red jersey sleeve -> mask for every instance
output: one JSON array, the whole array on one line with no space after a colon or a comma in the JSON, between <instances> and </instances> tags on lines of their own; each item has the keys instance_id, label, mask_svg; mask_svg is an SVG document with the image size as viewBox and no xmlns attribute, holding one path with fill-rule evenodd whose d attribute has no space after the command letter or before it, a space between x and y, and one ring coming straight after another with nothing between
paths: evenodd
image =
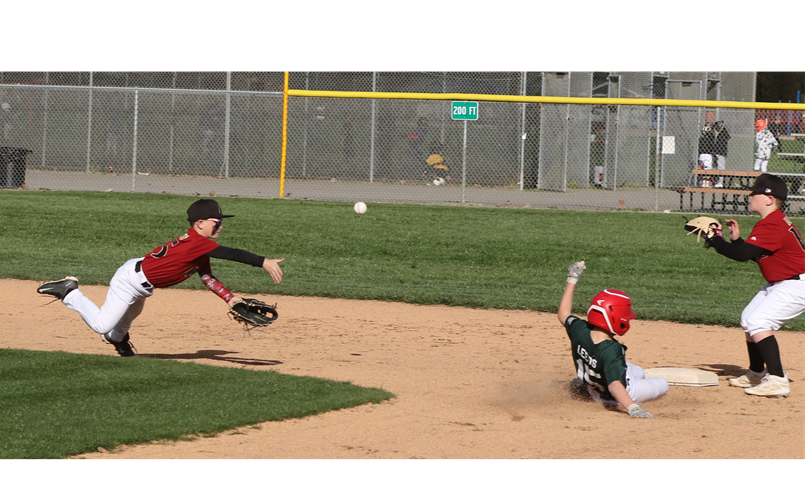
<instances>
[{"instance_id":1,"label":"red jersey sleeve","mask_svg":"<svg viewBox=\"0 0 805 500\"><path fill-rule=\"evenodd\" d=\"M164 288L180 283L199 271L210 273L210 262L206 254L219 246L216 242L201 235L192 229L183 235L155 249L144 257L142 265L142 270L149 282L156 288Z\"/></svg>"}]
</instances>

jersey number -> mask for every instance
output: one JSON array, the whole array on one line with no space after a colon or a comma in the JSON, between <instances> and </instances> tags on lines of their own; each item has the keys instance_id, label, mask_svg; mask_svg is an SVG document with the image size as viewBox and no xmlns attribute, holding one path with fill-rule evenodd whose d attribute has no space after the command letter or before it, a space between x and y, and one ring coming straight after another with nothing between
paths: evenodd
<instances>
[{"instance_id":1,"label":"jersey number","mask_svg":"<svg viewBox=\"0 0 805 500\"><path fill-rule=\"evenodd\" d=\"M805 242L800 234L794 225L792 224L789 230L794 236L804 253L805 251Z\"/></svg>"},{"instance_id":2,"label":"jersey number","mask_svg":"<svg viewBox=\"0 0 805 500\"><path fill-rule=\"evenodd\" d=\"M599 391L604 392L605 388L598 383L592 380L591 376L593 376L600 380L600 374L594 371L586 364L580 359L576 359L577 369L577 377L583 380L587 384L592 386L598 389Z\"/></svg>"},{"instance_id":3,"label":"jersey number","mask_svg":"<svg viewBox=\"0 0 805 500\"><path fill-rule=\"evenodd\" d=\"M162 247L157 251L151 253L151 256L157 259L164 257L167 253L169 248L175 246L179 244L179 239L176 239L171 242L167 244Z\"/></svg>"}]
</instances>

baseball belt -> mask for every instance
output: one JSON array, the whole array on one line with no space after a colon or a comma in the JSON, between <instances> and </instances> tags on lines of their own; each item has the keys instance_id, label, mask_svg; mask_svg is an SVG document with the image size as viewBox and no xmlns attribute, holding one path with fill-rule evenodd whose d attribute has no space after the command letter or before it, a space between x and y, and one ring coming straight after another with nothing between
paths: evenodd
<instances>
[{"instance_id":1,"label":"baseball belt","mask_svg":"<svg viewBox=\"0 0 805 500\"><path fill-rule=\"evenodd\" d=\"M141 283L141 286L146 289L150 289L154 288L152 284L149 284L151 283L146 280ZM142 260L136 262L135 267L135 272L138 273L142 273L141 267L142 261ZM144 273L142 277L145 277Z\"/></svg>"}]
</instances>

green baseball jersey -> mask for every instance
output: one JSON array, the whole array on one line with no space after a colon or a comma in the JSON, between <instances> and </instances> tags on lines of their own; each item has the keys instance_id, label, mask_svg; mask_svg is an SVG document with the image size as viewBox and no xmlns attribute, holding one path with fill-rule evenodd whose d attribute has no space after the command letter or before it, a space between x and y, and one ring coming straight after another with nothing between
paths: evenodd
<instances>
[{"instance_id":1,"label":"green baseball jersey","mask_svg":"<svg viewBox=\"0 0 805 500\"><path fill-rule=\"evenodd\" d=\"M577 373L577 377L594 390L604 401L616 402L614 398L608 389L609 384L618 380L626 387L626 361L625 356L626 346L614 340L606 340L597 344L593 343L590 333L593 326L577 317L571 315L566 319L565 327L572 344L572 354Z\"/></svg>"}]
</instances>

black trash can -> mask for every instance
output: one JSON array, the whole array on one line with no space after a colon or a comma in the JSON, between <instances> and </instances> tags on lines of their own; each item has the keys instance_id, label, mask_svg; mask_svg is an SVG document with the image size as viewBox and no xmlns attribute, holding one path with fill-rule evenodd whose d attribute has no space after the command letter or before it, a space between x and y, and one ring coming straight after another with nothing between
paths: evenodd
<instances>
[{"instance_id":1,"label":"black trash can","mask_svg":"<svg viewBox=\"0 0 805 500\"><path fill-rule=\"evenodd\" d=\"M21 148L7 147L0 147L0 188L5 189L14 189L21 188L25 182L26 156L34 151Z\"/></svg>"}]
</instances>

